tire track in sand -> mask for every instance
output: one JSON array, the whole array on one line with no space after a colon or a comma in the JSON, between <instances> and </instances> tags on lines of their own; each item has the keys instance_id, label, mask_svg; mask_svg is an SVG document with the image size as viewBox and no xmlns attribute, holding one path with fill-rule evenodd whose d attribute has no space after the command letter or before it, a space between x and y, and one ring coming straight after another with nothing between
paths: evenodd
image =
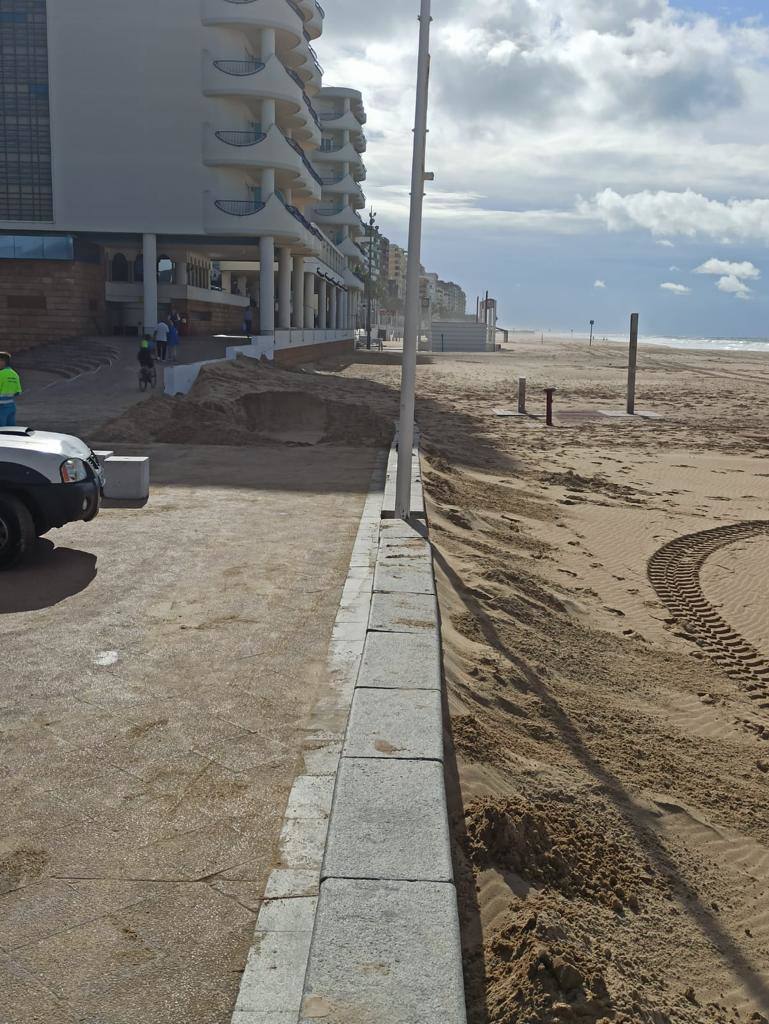
<instances>
[{"instance_id":1,"label":"tire track in sand","mask_svg":"<svg viewBox=\"0 0 769 1024\"><path fill-rule=\"evenodd\" d=\"M769 521L747 521L679 537L660 548L649 560L648 573L651 583L659 597L679 623L687 637L697 644L733 678L741 683L757 706L764 710L769 710L769 659L730 626L704 596L700 579L700 571L706 559L721 548L738 541L769 533Z\"/></svg>"}]
</instances>

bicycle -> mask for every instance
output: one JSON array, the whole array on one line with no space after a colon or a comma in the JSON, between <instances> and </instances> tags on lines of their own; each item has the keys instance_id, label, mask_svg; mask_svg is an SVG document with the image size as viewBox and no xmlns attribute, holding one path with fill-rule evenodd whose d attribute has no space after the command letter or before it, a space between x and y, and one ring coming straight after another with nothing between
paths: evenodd
<instances>
[{"instance_id":1,"label":"bicycle","mask_svg":"<svg viewBox=\"0 0 769 1024\"><path fill-rule=\"evenodd\" d=\"M148 387L155 388L157 384L157 370L153 365L152 367L142 366L139 372L139 387L140 391L145 392Z\"/></svg>"}]
</instances>

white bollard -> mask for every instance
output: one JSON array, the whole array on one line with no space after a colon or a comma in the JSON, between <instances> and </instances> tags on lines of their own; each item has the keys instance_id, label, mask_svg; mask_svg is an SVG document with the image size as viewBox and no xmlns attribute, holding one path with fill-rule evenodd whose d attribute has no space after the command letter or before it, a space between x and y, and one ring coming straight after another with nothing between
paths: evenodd
<instances>
[{"instance_id":1,"label":"white bollard","mask_svg":"<svg viewBox=\"0 0 769 1024\"><path fill-rule=\"evenodd\" d=\"M113 457L107 459L105 463L105 482L104 495L106 499L137 501L146 500L149 496L150 473L149 468L149 457Z\"/></svg>"},{"instance_id":2,"label":"white bollard","mask_svg":"<svg viewBox=\"0 0 769 1024\"><path fill-rule=\"evenodd\" d=\"M104 470L105 464L108 459L114 456L114 451L99 451L97 450L93 452L99 463L100 467Z\"/></svg>"}]
</instances>

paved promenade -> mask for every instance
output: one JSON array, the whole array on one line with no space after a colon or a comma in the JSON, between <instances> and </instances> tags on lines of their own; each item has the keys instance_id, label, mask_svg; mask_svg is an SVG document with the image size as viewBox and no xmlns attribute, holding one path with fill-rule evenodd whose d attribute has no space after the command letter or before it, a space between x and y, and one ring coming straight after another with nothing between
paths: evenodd
<instances>
[{"instance_id":1,"label":"paved promenade","mask_svg":"<svg viewBox=\"0 0 769 1024\"><path fill-rule=\"evenodd\" d=\"M375 456L372 450L273 448L244 449L159 446L151 450L154 486L149 506L141 510L105 510L92 525L75 524L43 541L32 563L3 577L0 593L0 637L6 669L0 688L0 798L4 809L0 843L0 1016L2 1024L136 1024L225 1024L231 1014L300 753L304 717L327 685L325 657Z\"/></svg>"}]
</instances>

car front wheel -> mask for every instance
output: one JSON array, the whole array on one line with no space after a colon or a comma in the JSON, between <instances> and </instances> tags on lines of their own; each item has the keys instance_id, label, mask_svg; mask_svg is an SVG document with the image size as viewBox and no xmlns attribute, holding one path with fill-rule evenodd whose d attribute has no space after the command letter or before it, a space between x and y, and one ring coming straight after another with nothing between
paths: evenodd
<instances>
[{"instance_id":1,"label":"car front wheel","mask_svg":"<svg viewBox=\"0 0 769 1024\"><path fill-rule=\"evenodd\" d=\"M37 537L34 522L28 509L20 500L13 496L0 494L0 570L8 568L16 564L35 544Z\"/></svg>"}]
</instances>

